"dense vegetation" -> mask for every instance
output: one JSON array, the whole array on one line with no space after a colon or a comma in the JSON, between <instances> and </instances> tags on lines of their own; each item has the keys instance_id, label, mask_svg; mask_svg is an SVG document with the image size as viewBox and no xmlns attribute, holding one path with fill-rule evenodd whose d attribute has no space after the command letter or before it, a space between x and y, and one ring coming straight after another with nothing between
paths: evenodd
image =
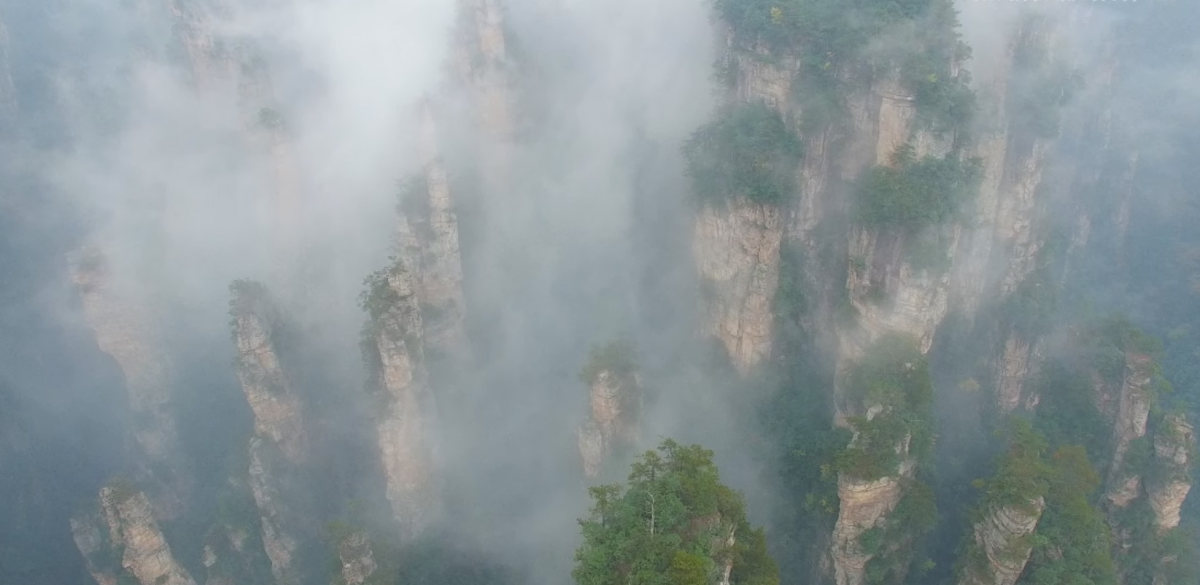
<instances>
[{"instance_id":1,"label":"dense vegetation","mask_svg":"<svg viewBox=\"0 0 1200 585\"><path fill-rule=\"evenodd\" d=\"M778 585L778 569L766 551L765 537L761 529L753 529L746 520L741 497L721 483L710 452L696 445L684 446L666 439L656 451L648 451L633 464L627 486L607 485L590 488L593 504L589 518L580 521L584 542L578 550L573 575L579 585L704 585L714 582L731 565L731 583L739 585Z\"/></svg>"},{"instance_id":2,"label":"dense vegetation","mask_svg":"<svg viewBox=\"0 0 1200 585\"><path fill-rule=\"evenodd\" d=\"M730 107L716 120L698 130L686 143L684 150L694 191L704 201L714 201L741 196L764 203L778 203L791 195L795 189L795 168L802 155L801 143L788 129L780 115L765 104L754 103Z\"/></svg>"},{"instance_id":3,"label":"dense vegetation","mask_svg":"<svg viewBox=\"0 0 1200 585\"><path fill-rule=\"evenodd\" d=\"M956 216L962 204L977 188L981 173L980 161L973 159L962 159L955 157L938 158L930 156L916 159L912 145L904 145L894 155L891 166L879 166L871 168L860 181L857 197L857 217L866 224L894 226L914 235L924 228L943 224Z\"/></svg>"},{"instance_id":4,"label":"dense vegetation","mask_svg":"<svg viewBox=\"0 0 1200 585\"><path fill-rule=\"evenodd\" d=\"M895 474L903 460L910 457L919 459L927 455L932 439L930 409L932 405L932 384L927 361L912 340L899 335L888 335L868 348L863 359L852 367L845 376L844 391L848 400L861 415L848 417L848 421L856 433L856 438L837 458L837 470L859 479L872 480Z\"/></svg>"},{"instance_id":5,"label":"dense vegetation","mask_svg":"<svg viewBox=\"0 0 1200 585\"><path fill-rule=\"evenodd\" d=\"M801 58L803 83L798 96L808 130L838 118L847 86L837 73L852 70L870 74L885 71L896 71L902 86L912 93L923 123L937 131L957 130L964 126L973 112L974 100L967 75L955 66L968 59L969 49L957 39L957 19L951 2L936 0L717 0L716 7L724 22L730 25L742 49L760 58L770 58L754 50L765 47L773 55L794 54ZM905 24L916 23L903 39L890 39ZM880 46L871 46L882 37L889 39Z\"/></svg>"}]
</instances>

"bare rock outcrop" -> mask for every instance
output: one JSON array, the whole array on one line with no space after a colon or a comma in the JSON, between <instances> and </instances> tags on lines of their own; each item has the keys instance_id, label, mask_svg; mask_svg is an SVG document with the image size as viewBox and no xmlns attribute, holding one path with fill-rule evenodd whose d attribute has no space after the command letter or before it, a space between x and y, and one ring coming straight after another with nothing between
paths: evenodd
<instances>
[{"instance_id":1,"label":"bare rock outcrop","mask_svg":"<svg viewBox=\"0 0 1200 585\"><path fill-rule=\"evenodd\" d=\"M231 304L237 360L236 372L254 416L255 435L278 446L290 461L297 463L304 459L306 442L303 410L301 401L282 365L277 347L277 337L283 319L261 284L241 281L232 286L234 296Z\"/></svg>"},{"instance_id":2,"label":"bare rock outcrop","mask_svg":"<svg viewBox=\"0 0 1200 585\"><path fill-rule=\"evenodd\" d=\"M841 360L856 360L867 346L887 333L901 333L917 339L922 353L930 350L937 327L945 317L949 306L949 275L930 270L919 270L907 259L905 235L884 229L853 228L850 246L851 263L846 284L849 299L858 316L857 329L842 336Z\"/></svg>"},{"instance_id":3,"label":"bare rock outcrop","mask_svg":"<svg viewBox=\"0 0 1200 585\"><path fill-rule=\"evenodd\" d=\"M739 197L719 206L704 206L696 220L693 233L693 253L701 277L707 314L704 326L706 332L721 341L736 368L744 374L770 355L773 338L773 304L779 281L782 224L779 210L775 206Z\"/></svg>"},{"instance_id":4,"label":"bare rock outcrop","mask_svg":"<svg viewBox=\"0 0 1200 585\"><path fill-rule=\"evenodd\" d=\"M579 429L579 446L585 474L590 479L599 475L607 461L616 453L636 446L640 435L640 416L642 396L642 389L628 350L622 344L613 344L593 352L591 360L582 377L589 386L590 417Z\"/></svg>"},{"instance_id":5,"label":"bare rock outcrop","mask_svg":"<svg viewBox=\"0 0 1200 585\"><path fill-rule=\"evenodd\" d=\"M371 369L371 390L376 396L377 437L386 485L386 496L405 535L411 537L420 532L436 513L437 503L432 474L432 453L429 435L435 408L424 361L424 328L413 275L402 264L398 263L376 277L366 306L371 315L367 333L369 344L365 349Z\"/></svg>"},{"instance_id":6,"label":"bare rock outcrop","mask_svg":"<svg viewBox=\"0 0 1200 585\"><path fill-rule=\"evenodd\" d=\"M1003 351L996 364L997 400L1001 412L1008 413L1022 407L1029 409L1036 405L1038 397L1026 395L1025 384L1037 371L1039 352L1038 344L1029 342L1013 331L1005 340Z\"/></svg>"},{"instance_id":7,"label":"bare rock outcrop","mask_svg":"<svg viewBox=\"0 0 1200 585\"><path fill-rule=\"evenodd\" d=\"M1110 502L1119 507L1125 505L1137 495L1142 478L1129 474L1124 465L1126 455L1132 442L1146 435L1152 399L1151 383L1154 369L1153 359L1147 355L1129 352L1126 356L1124 379L1115 398L1114 429L1114 449L1109 478L1110 489L1107 495Z\"/></svg>"},{"instance_id":8,"label":"bare rock outcrop","mask_svg":"<svg viewBox=\"0 0 1200 585\"><path fill-rule=\"evenodd\" d=\"M969 559L961 584L966 585L1015 585L1032 553L1033 542L1030 538L1037 526L1045 507L1045 498L1038 498L1022 508L1007 506L992 510L974 526L974 541L977 558Z\"/></svg>"},{"instance_id":9,"label":"bare rock outcrop","mask_svg":"<svg viewBox=\"0 0 1200 585\"><path fill-rule=\"evenodd\" d=\"M290 582L298 577L296 560L306 523L300 511L303 500L298 477L308 454L303 404L282 364L278 345L283 325L282 316L264 287L256 282L238 281L232 285L231 315L237 354L236 372L254 416L254 434L248 445L249 457L248 480L261 521L261 537L276 581Z\"/></svg>"},{"instance_id":10,"label":"bare rock outcrop","mask_svg":"<svg viewBox=\"0 0 1200 585\"><path fill-rule=\"evenodd\" d=\"M459 80L464 83L472 96L477 121L489 139L500 144L511 143L515 133L513 93L505 17L499 0L458 0L459 17L458 32L459 42L455 45L454 58Z\"/></svg>"},{"instance_id":11,"label":"bare rock outcrop","mask_svg":"<svg viewBox=\"0 0 1200 585\"><path fill-rule=\"evenodd\" d=\"M1160 533L1175 529L1180 524L1180 511L1191 489L1190 473L1191 458L1195 443L1195 429L1180 415L1168 415L1163 421L1154 438L1154 449L1156 464L1161 468L1159 476L1148 482L1147 489L1154 516L1154 524Z\"/></svg>"},{"instance_id":12,"label":"bare rock outcrop","mask_svg":"<svg viewBox=\"0 0 1200 585\"><path fill-rule=\"evenodd\" d=\"M99 497L100 510L95 515L72 518L71 529L77 546L86 559L89 571L100 585L114 585L130 575L141 585L196 585L195 581L176 560L157 523L149 499L144 494L122 480L101 489Z\"/></svg>"},{"instance_id":13,"label":"bare rock outcrop","mask_svg":"<svg viewBox=\"0 0 1200 585\"><path fill-rule=\"evenodd\" d=\"M74 252L69 260L72 279L80 298L84 317L93 332L100 350L112 357L124 375L127 400L133 416L132 434L139 452L140 479L151 479L154 489L150 492L157 511L162 518L172 517L179 512L187 492L187 474L179 466L179 439L173 405L172 359L165 348L160 332L155 326L155 310L142 294L126 289L116 279L109 259L100 248L90 246Z\"/></svg>"},{"instance_id":14,"label":"bare rock outcrop","mask_svg":"<svg viewBox=\"0 0 1200 585\"><path fill-rule=\"evenodd\" d=\"M447 172L439 151L433 118L427 107L423 113L421 139L422 171L411 192L406 193L402 205L403 219L399 222L398 237L401 260L414 277L418 300L423 316L425 343L429 349L450 354L461 353L467 348L464 329L465 307L463 288L463 272L459 241L459 228Z\"/></svg>"},{"instance_id":15,"label":"bare rock outcrop","mask_svg":"<svg viewBox=\"0 0 1200 585\"><path fill-rule=\"evenodd\" d=\"M865 581L865 569L872 556L861 547L861 537L869 530L883 524L902 498L905 478L901 475L887 476L872 480L862 480L843 473L838 478L839 513L833 533L832 554L836 585L862 585ZM910 462L906 466L910 471L912 467Z\"/></svg>"},{"instance_id":16,"label":"bare rock outcrop","mask_svg":"<svg viewBox=\"0 0 1200 585\"><path fill-rule=\"evenodd\" d=\"M343 585L361 585L374 574L378 567L374 554L373 548L365 533L359 532L354 532L343 539L337 546L337 553L341 565L340 574Z\"/></svg>"}]
</instances>

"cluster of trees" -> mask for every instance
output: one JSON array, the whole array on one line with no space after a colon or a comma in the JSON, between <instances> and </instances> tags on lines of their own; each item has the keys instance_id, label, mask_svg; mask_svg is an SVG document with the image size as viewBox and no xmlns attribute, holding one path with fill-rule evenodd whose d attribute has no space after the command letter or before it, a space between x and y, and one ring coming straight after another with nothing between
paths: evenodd
<instances>
[{"instance_id":1,"label":"cluster of trees","mask_svg":"<svg viewBox=\"0 0 1200 585\"><path fill-rule=\"evenodd\" d=\"M627 485L606 485L590 488L593 504L589 517L580 521L584 541L577 552L573 575L578 585L707 585L729 577L729 582L738 585L779 585L778 567L767 553L764 532L749 525L740 496L721 483L711 452L696 445L685 446L668 439L655 451L647 451L632 466Z\"/></svg>"},{"instance_id":2,"label":"cluster of trees","mask_svg":"<svg viewBox=\"0 0 1200 585\"><path fill-rule=\"evenodd\" d=\"M977 188L982 171L979 159L964 159L952 156L941 158L928 156L918 159L912 146L907 144L897 149L890 166L877 166L869 169L860 181L857 196L857 218L867 224L897 227L913 235L925 228L944 224L956 216L962 204Z\"/></svg>"},{"instance_id":3,"label":"cluster of trees","mask_svg":"<svg viewBox=\"0 0 1200 585\"><path fill-rule=\"evenodd\" d=\"M766 203L779 203L795 191L795 169L803 154L802 143L786 126L780 114L761 102L730 107L716 120L701 128L686 142L684 150L694 191L702 200L710 202L740 196Z\"/></svg>"}]
</instances>

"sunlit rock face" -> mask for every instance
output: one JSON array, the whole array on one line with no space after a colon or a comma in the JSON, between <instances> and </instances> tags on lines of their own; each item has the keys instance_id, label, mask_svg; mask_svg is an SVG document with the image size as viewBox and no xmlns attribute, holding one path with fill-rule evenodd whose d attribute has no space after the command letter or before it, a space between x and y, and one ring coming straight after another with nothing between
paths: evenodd
<instances>
[{"instance_id":1,"label":"sunlit rock face","mask_svg":"<svg viewBox=\"0 0 1200 585\"><path fill-rule=\"evenodd\" d=\"M1022 508L1008 506L990 510L985 517L974 525L974 541L982 555L979 559L969 559L968 563L977 562L979 566L967 565L961 585L1014 585L1021 575L1031 555L1033 542L1030 538L1037 526L1045 507L1044 498L1038 498Z\"/></svg>"},{"instance_id":2,"label":"sunlit rock face","mask_svg":"<svg viewBox=\"0 0 1200 585\"><path fill-rule=\"evenodd\" d=\"M86 559L89 571L99 585L116 585L131 576L142 585L196 585L195 581L175 559L157 523L149 500L143 492L123 483L101 489L99 497L100 509L96 515L75 517L71 521L71 530L77 546Z\"/></svg>"},{"instance_id":3,"label":"sunlit rock face","mask_svg":"<svg viewBox=\"0 0 1200 585\"><path fill-rule=\"evenodd\" d=\"M1180 522L1180 511L1191 489L1190 473L1191 465L1190 457L1195 441L1194 427L1180 415L1169 415L1163 419L1162 428L1157 431L1154 440L1154 450L1156 461L1163 471L1160 477L1148 482L1147 488L1151 506L1154 512L1154 523L1159 532L1165 532L1176 528Z\"/></svg>"},{"instance_id":4,"label":"sunlit rock face","mask_svg":"<svg viewBox=\"0 0 1200 585\"><path fill-rule=\"evenodd\" d=\"M693 252L701 279L706 312L705 331L722 342L734 366L744 374L770 355L773 331L773 301L778 287L780 246L782 237L782 224L778 207L738 197L724 205L704 207L696 219L693 234Z\"/></svg>"},{"instance_id":5,"label":"sunlit rock face","mask_svg":"<svg viewBox=\"0 0 1200 585\"><path fill-rule=\"evenodd\" d=\"M372 369L371 389L376 399L376 429L380 456L386 483L386 496L406 537L415 537L436 516L437 500L433 484L429 431L435 407L426 369L423 343L424 329L413 275L399 264L389 270L379 292L373 322L368 325L370 344L367 357Z\"/></svg>"},{"instance_id":6,"label":"sunlit rock face","mask_svg":"<svg viewBox=\"0 0 1200 585\"><path fill-rule=\"evenodd\" d=\"M604 369L594 375L589 388L590 417L579 430L579 446L585 474L589 478L596 478L615 452L636 446L640 432L640 407L642 390L637 375Z\"/></svg>"},{"instance_id":7,"label":"sunlit rock face","mask_svg":"<svg viewBox=\"0 0 1200 585\"><path fill-rule=\"evenodd\" d=\"M467 344L464 328L465 310L462 262L459 241L459 228L449 178L439 149L433 117L427 108L423 113L421 137L422 170L401 205L403 216L397 235L401 260L413 276L423 319L425 345L428 349L451 355L465 353Z\"/></svg>"}]
</instances>

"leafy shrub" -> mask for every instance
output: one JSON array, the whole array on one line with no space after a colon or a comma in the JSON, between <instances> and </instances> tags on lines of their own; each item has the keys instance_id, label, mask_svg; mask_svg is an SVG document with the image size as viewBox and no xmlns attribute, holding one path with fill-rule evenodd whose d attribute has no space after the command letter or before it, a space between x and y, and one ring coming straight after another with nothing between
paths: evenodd
<instances>
[{"instance_id":1,"label":"leafy shrub","mask_svg":"<svg viewBox=\"0 0 1200 585\"><path fill-rule=\"evenodd\" d=\"M981 162L977 159L961 159L953 156L942 159L928 156L916 161L912 146L904 145L894 155L893 166L877 166L869 169L859 183L857 202L857 214L860 221L872 225L886 225L898 227L914 234L927 227L943 224L957 214L964 199L976 190L981 176Z\"/></svg>"},{"instance_id":2,"label":"leafy shrub","mask_svg":"<svg viewBox=\"0 0 1200 585\"><path fill-rule=\"evenodd\" d=\"M778 113L762 103L735 106L726 111L721 118L699 129L685 144L684 150L694 190L703 201L716 201L731 197L744 196L759 202L778 203L791 195L795 188L795 169L802 156L801 142L789 131Z\"/></svg>"}]
</instances>

